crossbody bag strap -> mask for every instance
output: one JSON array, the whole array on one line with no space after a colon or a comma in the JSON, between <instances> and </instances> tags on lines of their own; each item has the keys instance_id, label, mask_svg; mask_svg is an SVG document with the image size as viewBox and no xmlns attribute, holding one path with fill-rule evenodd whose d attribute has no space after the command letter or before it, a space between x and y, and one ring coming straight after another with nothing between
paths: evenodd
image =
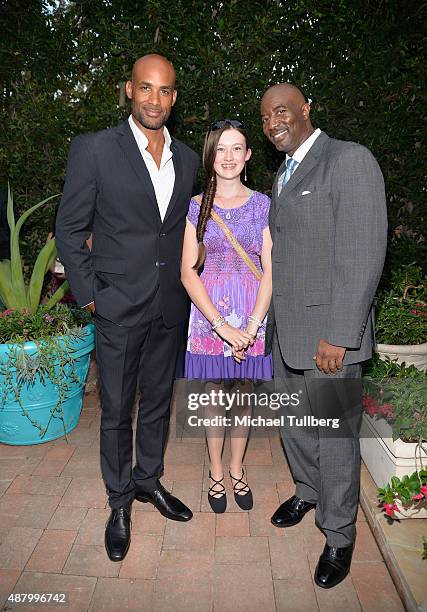
<instances>
[{"instance_id":1,"label":"crossbody bag strap","mask_svg":"<svg viewBox=\"0 0 427 612\"><path fill-rule=\"evenodd\" d=\"M220 228L231 245L248 267L257 279L260 282L262 278L262 274L250 258L243 247L219 215L212 209L210 215L213 220ZM201 202L200 195L193 198L200 206Z\"/></svg>"}]
</instances>

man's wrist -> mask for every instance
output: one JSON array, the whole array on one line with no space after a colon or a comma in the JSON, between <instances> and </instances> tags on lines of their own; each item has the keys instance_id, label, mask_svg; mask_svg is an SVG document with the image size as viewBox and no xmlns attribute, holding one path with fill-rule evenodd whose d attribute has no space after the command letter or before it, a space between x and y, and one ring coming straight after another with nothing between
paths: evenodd
<instances>
[{"instance_id":1,"label":"man's wrist","mask_svg":"<svg viewBox=\"0 0 427 612\"><path fill-rule=\"evenodd\" d=\"M326 338L322 338L321 337L320 342L323 342L329 345L330 346L337 348L346 350L348 348L344 346L339 344L336 344L325 339Z\"/></svg>"}]
</instances>

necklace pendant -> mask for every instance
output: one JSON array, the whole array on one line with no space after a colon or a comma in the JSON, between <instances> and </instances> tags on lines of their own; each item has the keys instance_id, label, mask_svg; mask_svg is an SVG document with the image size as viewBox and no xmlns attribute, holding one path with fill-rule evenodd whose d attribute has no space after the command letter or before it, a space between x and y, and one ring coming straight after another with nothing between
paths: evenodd
<instances>
[{"instance_id":1,"label":"necklace pendant","mask_svg":"<svg viewBox=\"0 0 427 612\"><path fill-rule=\"evenodd\" d=\"M225 214L225 218L228 220L232 219L231 218L231 214L232 213L228 212Z\"/></svg>"}]
</instances>

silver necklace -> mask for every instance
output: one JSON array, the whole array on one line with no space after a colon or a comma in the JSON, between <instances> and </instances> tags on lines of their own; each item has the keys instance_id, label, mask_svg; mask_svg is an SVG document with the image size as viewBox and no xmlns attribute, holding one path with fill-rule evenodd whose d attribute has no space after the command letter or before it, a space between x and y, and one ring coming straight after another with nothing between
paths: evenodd
<instances>
[{"instance_id":1,"label":"silver necklace","mask_svg":"<svg viewBox=\"0 0 427 612\"><path fill-rule=\"evenodd\" d=\"M225 215L224 214L226 220L230 220L232 217L232 213L231 211L235 209L233 208L229 209L224 209L222 210L226 210ZM249 199L251 198L253 193L251 189L245 188L246 191ZM241 206L235 207L237 209L241 208L242 204Z\"/></svg>"}]
</instances>

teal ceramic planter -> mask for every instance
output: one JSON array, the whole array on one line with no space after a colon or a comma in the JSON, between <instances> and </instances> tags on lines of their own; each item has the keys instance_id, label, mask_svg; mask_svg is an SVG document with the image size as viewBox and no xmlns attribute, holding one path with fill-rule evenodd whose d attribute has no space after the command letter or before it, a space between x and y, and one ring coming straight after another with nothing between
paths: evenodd
<instances>
[{"instance_id":1,"label":"teal ceramic planter","mask_svg":"<svg viewBox=\"0 0 427 612\"><path fill-rule=\"evenodd\" d=\"M95 345L94 325L90 323L85 328L86 334L84 338L73 341L72 346L72 354L74 361L74 369L80 383L70 377L68 381L69 387L67 398L62 405L64 421L57 415L52 416L51 412L58 400L58 389L47 379L42 383L38 377L33 385L23 387L21 394L21 406L11 394L7 395L4 404L0 403L0 442L12 445L27 445L38 444L53 440L64 435L64 423L67 434L77 426L82 408L84 384L87 377L90 360L90 354ZM0 344L0 362L4 362L10 350L10 344ZM22 407L27 412L29 416L43 428L48 427L45 434L41 437L39 428L33 425L30 419L24 415ZM32 355L37 352L37 346L32 342L28 342L23 345L25 350ZM0 373L0 389L3 394L5 386Z\"/></svg>"}]
</instances>

